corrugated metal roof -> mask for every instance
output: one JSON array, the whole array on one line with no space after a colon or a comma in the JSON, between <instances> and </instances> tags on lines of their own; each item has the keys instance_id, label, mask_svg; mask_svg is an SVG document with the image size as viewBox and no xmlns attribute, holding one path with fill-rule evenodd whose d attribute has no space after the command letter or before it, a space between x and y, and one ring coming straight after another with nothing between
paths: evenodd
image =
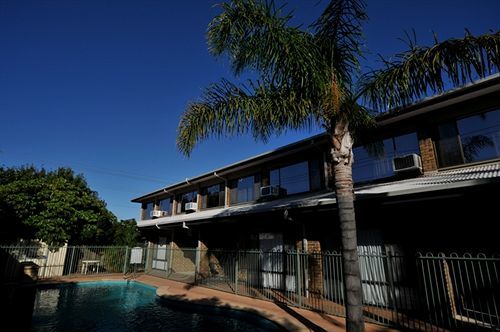
<instances>
[{"instance_id":1,"label":"corrugated metal roof","mask_svg":"<svg viewBox=\"0 0 500 332\"><path fill-rule=\"evenodd\" d=\"M496 178L500 180L500 162L484 164L436 172L428 174L415 178L361 187L356 189L356 194L362 195L375 194L394 194L398 193L402 194L445 189L453 187L453 188L477 185L491 180Z\"/></svg>"},{"instance_id":2,"label":"corrugated metal roof","mask_svg":"<svg viewBox=\"0 0 500 332\"><path fill-rule=\"evenodd\" d=\"M406 195L441 190L474 186L500 180L500 161L491 163L440 171L414 178L366 186L354 189L357 197L365 199L371 196L393 196ZM212 209L188 214L183 214L138 222L138 227L146 227L166 225L175 225L185 222L199 222L204 220L225 218L237 216L291 209L321 206L333 206L336 202L333 192L321 192L282 198L265 202L244 204L225 208Z\"/></svg>"},{"instance_id":3,"label":"corrugated metal roof","mask_svg":"<svg viewBox=\"0 0 500 332\"><path fill-rule=\"evenodd\" d=\"M178 224L185 222L203 221L209 219L218 219L264 212L269 212L295 208L304 208L309 207L331 205L336 203L333 192L322 192L320 193L308 194L283 198L264 202L243 204L226 208L220 208L205 210L198 212L165 217L149 220L142 221L138 222L138 227L144 227Z\"/></svg>"}]
</instances>

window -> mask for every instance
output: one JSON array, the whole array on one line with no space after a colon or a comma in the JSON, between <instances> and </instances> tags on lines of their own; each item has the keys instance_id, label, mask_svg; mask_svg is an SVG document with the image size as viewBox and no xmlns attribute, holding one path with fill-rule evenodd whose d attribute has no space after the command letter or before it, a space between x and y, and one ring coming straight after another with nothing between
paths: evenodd
<instances>
[{"instance_id":1,"label":"window","mask_svg":"<svg viewBox=\"0 0 500 332\"><path fill-rule=\"evenodd\" d=\"M255 200L259 197L260 193L259 189L260 187L260 179L256 174L251 176L245 177L234 180L231 183L231 189L230 193L231 199L231 204L241 203Z\"/></svg>"},{"instance_id":2,"label":"window","mask_svg":"<svg viewBox=\"0 0 500 332\"><path fill-rule=\"evenodd\" d=\"M305 161L279 168L271 170L270 175L270 185L279 185L286 195L288 195L316 190L321 187L321 176L319 168L319 162L317 161Z\"/></svg>"},{"instance_id":3,"label":"window","mask_svg":"<svg viewBox=\"0 0 500 332\"><path fill-rule=\"evenodd\" d=\"M172 198L168 197L170 198L166 198L159 201L159 209L162 211L166 211L168 215L171 215L172 209L172 205L173 203Z\"/></svg>"},{"instance_id":4,"label":"window","mask_svg":"<svg viewBox=\"0 0 500 332\"><path fill-rule=\"evenodd\" d=\"M177 196L177 203L178 201L177 208L177 213L179 214L185 212L185 204L191 202L197 203L197 191L193 191L191 192L185 193Z\"/></svg>"},{"instance_id":5,"label":"window","mask_svg":"<svg viewBox=\"0 0 500 332\"><path fill-rule=\"evenodd\" d=\"M455 121L439 125L437 129L439 139L435 143L438 159L439 164L441 167L445 167L464 163L463 162L463 157L461 151L460 144L457 127Z\"/></svg>"},{"instance_id":6,"label":"window","mask_svg":"<svg viewBox=\"0 0 500 332\"><path fill-rule=\"evenodd\" d=\"M144 208L145 212L144 216L144 220L151 219L151 212L153 211L154 207L154 202L149 202L145 204Z\"/></svg>"},{"instance_id":7,"label":"window","mask_svg":"<svg viewBox=\"0 0 500 332\"><path fill-rule=\"evenodd\" d=\"M354 148L353 178L355 182L363 182L393 176L392 159L396 156L402 156L413 153L419 153L418 139L415 132L386 139L362 146Z\"/></svg>"},{"instance_id":8,"label":"window","mask_svg":"<svg viewBox=\"0 0 500 332\"><path fill-rule=\"evenodd\" d=\"M500 110L492 111L470 117L457 121L458 132L459 132L464 159L466 163L481 161L500 157Z\"/></svg>"},{"instance_id":9,"label":"window","mask_svg":"<svg viewBox=\"0 0 500 332\"><path fill-rule=\"evenodd\" d=\"M223 206L225 205L225 187L223 183L218 184L204 188L202 190L202 208L209 208Z\"/></svg>"},{"instance_id":10,"label":"window","mask_svg":"<svg viewBox=\"0 0 500 332\"><path fill-rule=\"evenodd\" d=\"M437 131L436 149L438 162L440 167L445 167L486 160L500 157L500 110L495 110L454 121L445 123L438 126Z\"/></svg>"},{"instance_id":11,"label":"window","mask_svg":"<svg viewBox=\"0 0 500 332\"><path fill-rule=\"evenodd\" d=\"M394 147L395 151L394 152L395 156L402 156L414 153L419 153L419 146L417 136L415 132L403 135L394 137Z\"/></svg>"},{"instance_id":12,"label":"window","mask_svg":"<svg viewBox=\"0 0 500 332\"><path fill-rule=\"evenodd\" d=\"M322 180L323 178L322 173L322 169L320 166L320 161L318 160L310 160L309 163L309 168L310 190L312 191L316 191L321 189L322 187Z\"/></svg>"}]
</instances>

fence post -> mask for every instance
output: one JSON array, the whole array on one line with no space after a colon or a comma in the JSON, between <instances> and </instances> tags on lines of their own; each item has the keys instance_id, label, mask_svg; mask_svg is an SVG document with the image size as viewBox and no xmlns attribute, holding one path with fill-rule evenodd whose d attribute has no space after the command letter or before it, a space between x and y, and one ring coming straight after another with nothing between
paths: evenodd
<instances>
[{"instance_id":1,"label":"fence post","mask_svg":"<svg viewBox=\"0 0 500 332\"><path fill-rule=\"evenodd\" d=\"M177 250L175 249L174 248L174 233L172 230L171 234L170 251L170 253L168 263L168 275L172 274L173 265L174 255L174 250Z\"/></svg>"},{"instance_id":2,"label":"fence post","mask_svg":"<svg viewBox=\"0 0 500 332\"><path fill-rule=\"evenodd\" d=\"M124 276L127 272L128 258L129 247L127 247L129 246L125 247L125 256L123 270L123 271Z\"/></svg>"},{"instance_id":3,"label":"fence post","mask_svg":"<svg viewBox=\"0 0 500 332\"><path fill-rule=\"evenodd\" d=\"M198 244L195 253L195 267L194 280L194 284L197 284L197 278L200 271L201 260L200 249L201 245L201 241L198 240Z\"/></svg>"},{"instance_id":4,"label":"fence post","mask_svg":"<svg viewBox=\"0 0 500 332\"><path fill-rule=\"evenodd\" d=\"M74 245L72 248L71 260L70 263L69 276L70 274L70 277L73 272L72 268L73 268L74 257L75 253L75 249L76 249Z\"/></svg>"},{"instance_id":5,"label":"fence post","mask_svg":"<svg viewBox=\"0 0 500 332\"><path fill-rule=\"evenodd\" d=\"M295 268L296 274L296 287L297 299L297 303L298 307L302 307L302 303L301 276L302 273L300 265L300 254L298 248L296 251L296 270Z\"/></svg>"},{"instance_id":6,"label":"fence post","mask_svg":"<svg viewBox=\"0 0 500 332\"><path fill-rule=\"evenodd\" d=\"M152 253L153 249L152 244L149 240L148 243L146 247L145 248L145 256L144 271L145 273L149 273L151 271L152 265Z\"/></svg>"},{"instance_id":7,"label":"fence post","mask_svg":"<svg viewBox=\"0 0 500 332\"><path fill-rule=\"evenodd\" d=\"M383 264L383 267L385 267L387 275L388 283L387 297L388 301L387 305L393 307L398 314L402 309L406 309L402 307L404 306L399 307L399 304L397 300L394 277L393 273L395 272L394 265L399 266L397 265L398 261L395 265L393 261L396 261L396 256L392 256L390 252L387 252L384 256L382 253L382 260L386 259L386 264ZM397 324L399 322L399 315L396 314L395 316Z\"/></svg>"},{"instance_id":8,"label":"fence post","mask_svg":"<svg viewBox=\"0 0 500 332\"><path fill-rule=\"evenodd\" d=\"M235 276L234 274L235 282L235 294L238 294L238 287L239 263L239 249L236 253L235 266Z\"/></svg>"},{"instance_id":9,"label":"fence post","mask_svg":"<svg viewBox=\"0 0 500 332\"><path fill-rule=\"evenodd\" d=\"M44 257L45 255L44 265L42 271L39 276L42 277L46 275L47 273L47 265L49 254L49 246L47 245L46 244L45 251Z\"/></svg>"}]
</instances>

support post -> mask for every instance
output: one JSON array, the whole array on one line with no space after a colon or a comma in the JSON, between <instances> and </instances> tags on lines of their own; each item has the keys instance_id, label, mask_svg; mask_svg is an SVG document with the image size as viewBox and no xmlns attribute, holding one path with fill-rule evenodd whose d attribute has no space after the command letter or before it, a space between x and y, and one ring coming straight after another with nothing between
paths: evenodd
<instances>
[{"instance_id":1,"label":"support post","mask_svg":"<svg viewBox=\"0 0 500 332\"><path fill-rule=\"evenodd\" d=\"M168 264L168 272L169 276L172 272L173 262L174 240L174 231L172 230L171 234L170 251L169 259Z\"/></svg>"},{"instance_id":2,"label":"support post","mask_svg":"<svg viewBox=\"0 0 500 332\"><path fill-rule=\"evenodd\" d=\"M71 275L72 273L73 264L75 251L75 247L73 245L72 250L70 261L70 265L68 273L68 275Z\"/></svg>"},{"instance_id":3,"label":"support post","mask_svg":"<svg viewBox=\"0 0 500 332\"><path fill-rule=\"evenodd\" d=\"M197 284L197 281L198 275L200 272L201 257L200 253L201 247L201 243L199 233L198 231L198 239L196 251L195 260L195 269L194 280L194 284Z\"/></svg>"},{"instance_id":4,"label":"support post","mask_svg":"<svg viewBox=\"0 0 500 332\"><path fill-rule=\"evenodd\" d=\"M302 307L302 292L301 277L302 273L300 261L300 251L297 247L296 252L296 283L297 303L298 307Z\"/></svg>"},{"instance_id":5,"label":"support post","mask_svg":"<svg viewBox=\"0 0 500 332\"><path fill-rule=\"evenodd\" d=\"M148 241L148 244L146 248L146 257L144 269L146 273L149 273L151 271L152 265L152 253L154 248L153 247L153 243L150 241Z\"/></svg>"},{"instance_id":6,"label":"support post","mask_svg":"<svg viewBox=\"0 0 500 332\"><path fill-rule=\"evenodd\" d=\"M238 288L239 264L239 249L236 253L234 277L235 283L234 291L235 289L235 294L238 294Z\"/></svg>"},{"instance_id":7,"label":"support post","mask_svg":"<svg viewBox=\"0 0 500 332\"><path fill-rule=\"evenodd\" d=\"M123 270L123 274L125 275L127 271L128 259L129 248L128 245L125 249L124 263Z\"/></svg>"},{"instance_id":8,"label":"support post","mask_svg":"<svg viewBox=\"0 0 500 332\"><path fill-rule=\"evenodd\" d=\"M47 265L49 254L49 246L47 245L45 249L45 252L44 257L45 255L44 265L42 271L40 271L39 276L41 276L43 277L47 275Z\"/></svg>"}]
</instances>

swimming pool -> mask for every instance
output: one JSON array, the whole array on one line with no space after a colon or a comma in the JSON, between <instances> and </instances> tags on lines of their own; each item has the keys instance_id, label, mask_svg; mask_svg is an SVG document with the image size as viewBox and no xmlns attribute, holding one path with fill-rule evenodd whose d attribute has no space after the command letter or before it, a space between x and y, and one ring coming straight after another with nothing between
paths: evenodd
<instances>
[{"instance_id":1,"label":"swimming pool","mask_svg":"<svg viewBox=\"0 0 500 332\"><path fill-rule=\"evenodd\" d=\"M107 331L252 331L280 331L279 326L257 315L240 311L194 305L172 306L171 302L164 301L156 295L156 288L132 281L109 281L104 282L90 282L66 284L40 288L37 293L32 321L32 331Z\"/></svg>"}]
</instances>

